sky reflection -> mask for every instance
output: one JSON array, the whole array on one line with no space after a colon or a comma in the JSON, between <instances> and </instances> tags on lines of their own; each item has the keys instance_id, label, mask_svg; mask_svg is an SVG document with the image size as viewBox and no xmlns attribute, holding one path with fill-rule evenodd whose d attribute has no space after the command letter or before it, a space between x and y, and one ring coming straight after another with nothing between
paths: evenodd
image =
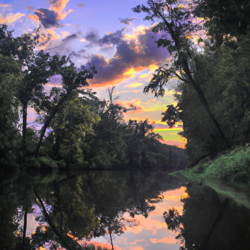
<instances>
[{"instance_id":1,"label":"sky reflection","mask_svg":"<svg viewBox=\"0 0 250 250\"><path fill-rule=\"evenodd\" d=\"M172 190L167 191L162 193L163 197L162 202L155 203L155 210L151 212L147 218L145 218L141 215L135 215L134 219L138 220L140 225L132 227L127 227L125 233L120 236L115 237L114 241L115 250L150 250L154 249L161 250L177 250L180 246L175 238L177 236L171 231L169 231L163 217L163 213L169 209L173 207L182 212L183 207L183 203L181 201L182 198L187 197L186 187L180 187L180 188ZM101 237L93 239L93 240L89 242L98 246L106 246L109 238L108 236L106 237ZM131 218L128 213L125 213L123 217L126 218Z\"/></svg>"}]
</instances>

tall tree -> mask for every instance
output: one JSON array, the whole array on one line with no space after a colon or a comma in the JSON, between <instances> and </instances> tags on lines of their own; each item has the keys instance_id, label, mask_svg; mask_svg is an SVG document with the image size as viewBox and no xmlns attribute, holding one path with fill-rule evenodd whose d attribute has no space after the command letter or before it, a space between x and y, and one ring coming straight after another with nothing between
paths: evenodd
<instances>
[{"instance_id":1,"label":"tall tree","mask_svg":"<svg viewBox=\"0 0 250 250\"><path fill-rule=\"evenodd\" d=\"M19 136L19 131L18 133L17 125L19 120L18 111L18 101L15 96L17 84L20 79L21 73L20 65L14 60L12 56L4 56L0 54L0 161L3 165L3 161L9 161L10 159L15 157L12 152L15 146L15 141L17 141Z\"/></svg>"},{"instance_id":2,"label":"tall tree","mask_svg":"<svg viewBox=\"0 0 250 250\"><path fill-rule=\"evenodd\" d=\"M144 92L149 92L150 90L155 93L156 96L160 95L160 96L164 95L164 85L167 84L171 77L176 77L183 82L189 84L194 88L201 103L204 107L214 126L217 130L219 135L224 143L224 147L228 147L229 145L228 141L217 119L211 109L204 92L201 87L202 77L199 73L199 66L198 53L188 38L190 33L200 29L199 25L192 24L192 19L190 10L185 8L181 5L179 5L177 0L163 0L165 1L147 0L147 6L143 5L139 5L133 9L136 13L145 12L146 14L145 20L157 21L158 22L152 29L153 32L162 34L162 38L157 41L157 45L160 46L166 47L174 59L174 63L171 65L166 64L158 69L156 71L150 83L144 88Z\"/></svg>"},{"instance_id":3,"label":"tall tree","mask_svg":"<svg viewBox=\"0 0 250 250\"><path fill-rule=\"evenodd\" d=\"M58 112L61 107L67 99L71 96L72 92L80 88L88 85L87 79L92 79L96 71L94 67L91 67L89 70L82 66L79 68L75 67L74 63L68 58L65 64L65 57L59 60L57 55L52 58L60 65L54 64L58 67L56 72L61 76L62 84L62 89L56 88L52 88L49 96L45 96L40 105L36 105L36 110L39 112L43 111L46 115L44 117L44 123L41 129L38 143L34 154L36 158L39 150L44 136L47 128L48 128L52 120ZM61 61L64 61L62 66Z\"/></svg>"}]
</instances>

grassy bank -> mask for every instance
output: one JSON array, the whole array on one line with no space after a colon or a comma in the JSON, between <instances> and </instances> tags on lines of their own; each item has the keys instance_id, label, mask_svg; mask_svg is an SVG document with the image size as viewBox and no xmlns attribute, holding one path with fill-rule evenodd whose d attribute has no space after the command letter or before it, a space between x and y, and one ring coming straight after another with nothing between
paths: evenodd
<instances>
[{"instance_id":1,"label":"grassy bank","mask_svg":"<svg viewBox=\"0 0 250 250\"><path fill-rule=\"evenodd\" d=\"M192 168L183 170L177 171L171 174L176 177L192 182L198 183L209 186L216 190L217 192L230 197L234 199L237 203L242 204L250 208L250 168L250 148L246 146L244 147L238 147L219 155L213 159L205 160L201 162Z\"/></svg>"}]
</instances>

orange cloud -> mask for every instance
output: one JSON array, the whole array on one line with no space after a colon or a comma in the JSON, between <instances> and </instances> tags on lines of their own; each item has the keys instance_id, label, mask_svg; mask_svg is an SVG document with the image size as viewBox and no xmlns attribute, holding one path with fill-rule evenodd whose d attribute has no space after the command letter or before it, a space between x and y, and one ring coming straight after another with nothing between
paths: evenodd
<instances>
[{"instance_id":1,"label":"orange cloud","mask_svg":"<svg viewBox=\"0 0 250 250\"><path fill-rule=\"evenodd\" d=\"M105 243L97 242L93 241L89 241L84 243L88 244L86 245L91 245L91 244L95 246L96 248L99 247L109 249L111 249L111 246L109 244ZM122 250L118 245L114 245L114 249L117 250Z\"/></svg>"},{"instance_id":2,"label":"orange cloud","mask_svg":"<svg viewBox=\"0 0 250 250\"><path fill-rule=\"evenodd\" d=\"M1 4L0 2L0 8L11 8L13 6L10 4Z\"/></svg>"},{"instance_id":3,"label":"orange cloud","mask_svg":"<svg viewBox=\"0 0 250 250\"><path fill-rule=\"evenodd\" d=\"M47 32L47 36L45 35L44 35L40 38L39 42L42 42L48 40L48 39L52 41L55 40L59 39L60 37L60 35L57 35L55 32L55 28L49 29L49 28L45 31ZM41 50L45 50L48 46L50 44L49 42L47 43L41 47L40 48Z\"/></svg>"},{"instance_id":4,"label":"orange cloud","mask_svg":"<svg viewBox=\"0 0 250 250\"><path fill-rule=\"evenodd\" d=\"M158 240L154 238L149 240L154 244L159 243L171 244L174 244L178 241L173 237L166 237L164 238L163 238L159 240Z\"/></svg>"},{"instance_id":5,"label":"orange cloud","mask_svg":"<svg viewBox=\"0 0 250 250\"><path fill-rule=\"evenodd\" d=\"M127 68L120 74L116 74L116 76L111 79L104 79L107 77L95 79L97 78L97 77L90 81L90 84L94 84L96 88L97 87L100 87L113 85L117 85L123 81L123 80L128 79L134 77L134 73L144 70L148 68L148 66L137 66L135 67ZM104 56L100 55L95 55L95 57L97 57L104 61L108 61L107 60L110 62L111 61L107 59ZM109 65L102 65L104 68L108 66ZM120 60L122 58L115 58L116 60ZM98 67L97 70L98 72ZM107 64L109 64L108 62ZM112 59L111 60L112 62Z\"/></svg>"},{"instance_id":6,"label":"orange cloud","mask_svg":"<svg viewBox=\"0 0 250 250\"><path fill-rule=\"evenodd\" d=\"M31 13L28 17L32 20L34 20L38 23L40 23L40 21L37 15L33 15Z\"/></svg>"},{"instance_id":7,"label":"orange cloud","mask_svg":"<svg viewBox=\"0 0 250 250\"><path fill-rule=\"evenodd\" d=\"M62 31L61 33L63 37L65 37L69 35L69 32L65 31Z\"/></svg>"},{"instance_id":8,"label":"orange cloud","mask_svg":"<svg viewBox=\"0 0 250 250\"><path fill-rule=\"evenodd\" d=\"M143 250L145 249L140 246L138 246L134 247L130 246L129 250Z\"/></svg>"},{"instance_id":9,"label":"orange cloud","mask_svg":"<svg viewBox=\"0 0 250 250\"><path fill-rule=\"evenodd\" d=\"M56 19L59 20L57 21L65 19L68 14L73 11L73 9L69 9L68 11L63 12L66 6L69 1L70 0L57 0L54 4L52 0L49 0L49 2L51 6L49 9L55 11L56 15ZM39 17L35 14L34 15L30 14L28 17L33 20L34 20L39 23L40 23ZM42 18L46 18L45 17L44 13L40 10L36 10L36 13L38 13L42 15Z\"/></svg>"},{"instance_id":10,"label":"orange cloud","mask_svg":"<svg viewBox=\"0 0 250 250\"><path fill-rule=\"evenodd\" d=\"M15 21L23 16L25 16L25 14L20 13L12 14L14 13L9 13L4 17L2 13L0 13L0 23L10 23L15 22Z\"/></svg>"},{"instance_id":11,"label":"orange cloud","mask_svg":"<svg viewBox=\"0 0 250 250\"><path fill-rule=\"evenodd\" d=\"M51 3L51 8L50 6L49 10L53 10L58 13L58 12L62 12L65 8L67 4L69 1L70 0L57 0L54 4L52 0L49 0L50 5ZM71 11L73 11L72 9Z\"/></svg>"},{"instance_id":12,"label":"orange cloud","mask_svg":"<svg viewBox=\"0 0 250 250\"><path fill-rule=\"evenodd\" d=\"M125 112L130 114L135 113L139 113L143 112L143 108L140 104L140 101L139 100L123 101L119 100L115 102L117 104L121 106L126 108L127 109L135 108L135 110L132 110Z\"/></svg>"}]
</instances>

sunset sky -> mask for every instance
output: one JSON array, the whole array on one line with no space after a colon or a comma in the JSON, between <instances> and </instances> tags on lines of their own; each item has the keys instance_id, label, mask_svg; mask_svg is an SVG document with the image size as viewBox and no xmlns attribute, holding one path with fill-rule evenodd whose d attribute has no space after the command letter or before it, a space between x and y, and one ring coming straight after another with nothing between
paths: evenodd
<instances>
[{"instance_id":1,"label":"sunset sky","mask_svg":"<svg viewBox=\"0 0 250 250\"><path fill-rule=\"evenodd\" d=\"M46 34L45 41L41 48L50 53L58 53L64 55L71 55L71 58L77 66L84 65L87 63L91 63L95 65L98 73L90 83L90 88L97 92L98 97L108 99L107 87L116 86L114 94L120 96L119 103L128 107L131 103L138 108L124 115L126 120L131 119L143 120L148 117L149 122L154 124L156 132L162 135L165 143L184 147L185 140L177 134L182 130L180 123L178 128L168 129L166 123L161 123L161 112L165 109L167 104L176 104L173 95L174 80L166 89L164 98L155 98L153 94L143 94L143 88L150 81L153 71L167 61L169 56L167 50L163 48L157 48L156 41L158 35L150 32L151 22L143 20L144 14L133 13L132 8L139 4L146 4L146 0L128 0L124 1L110 0L36 0L2 0L0 3L0 22L8 24L10 30L14 30L14 36L18 36L25 32L28 32L41 25L43 33ZM30 124L34 120L35 114L33 110L29 108L29 114L28 121ZM49 88L57 83L53 83L46 87Z\"/></svg>"}]
</instances>

